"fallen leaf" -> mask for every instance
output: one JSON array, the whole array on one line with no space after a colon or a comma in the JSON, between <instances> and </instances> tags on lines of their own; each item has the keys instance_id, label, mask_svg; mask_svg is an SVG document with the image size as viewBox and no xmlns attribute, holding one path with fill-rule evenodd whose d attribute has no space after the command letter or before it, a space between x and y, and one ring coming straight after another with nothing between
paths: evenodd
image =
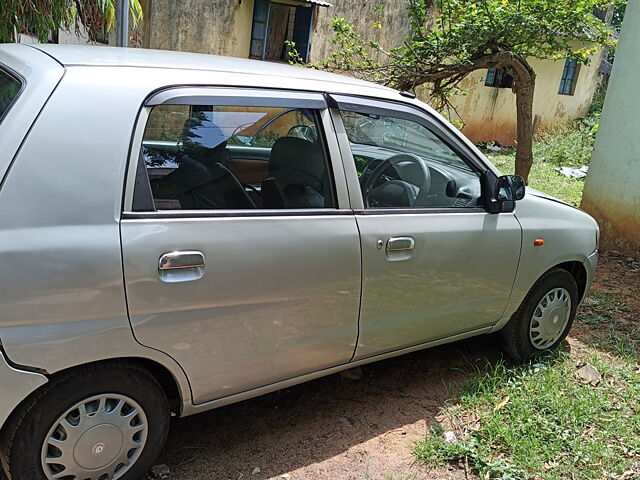
<instances>
[{"instance_id":1,"label":"fallen leaf","mask_svg":"<svg viewBox=\"0 0 640 480\"><path fill-rule=\"evenodd\" d=\"M497 411L501 409L506 406L510 399L510 397L509 396L505 396L494 408L494 411Z\"/></svg>"}]
</instances>

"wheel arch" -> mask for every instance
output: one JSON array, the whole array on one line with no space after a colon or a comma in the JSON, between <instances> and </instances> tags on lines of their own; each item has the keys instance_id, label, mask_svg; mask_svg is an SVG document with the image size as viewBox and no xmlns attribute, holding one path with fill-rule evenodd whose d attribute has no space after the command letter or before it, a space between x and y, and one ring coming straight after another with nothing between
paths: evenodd
<instances>
[{"instance_id":1,"label":"wheel arch","mask_svg":"<svg viewBox=\"0 0 640 480\"><path fill-rule=\"evenodd\" d=\"M541 278L549 272L555 269L561 269L566 271L573 276L577 284L579 297L578 304L583 300L589 284L589 277L585 265L579 260L575 260L563 259L563 261L559 261L548 268L536 276L534 280L526 286L522 285L519 288L514 286L509 303L504 312L501 318L494 326L491 332L497 332L507 325L509 321L518 309L528 294L538 281Z\"/></svg>"},{"instance_id":2,"label":"wheel arch","mask_svg":"<svg viewBox=\"0 0 640 480\"><path fill-rule=\"evenodd\" d=\"M578 287L579 299L580 303L583 299L586 291L588 280L587 271L583 263L578 261L569 261L558 264L545 272L545 274L552 269L557 268L562 269L568 272L573 276L576 281Z\"/></svg>"},{"instance_id":3,"label":"wheel arch","mask_svg":"<svg viewBox=\"0 0 640 480\"><path fill-rule=\"evenodd\" d=\"M18 404L0 427L0 440L2 436L2 430L9 424L12 417L18 412L20 412L22 406L29 402L35 396L39 394L42 389L46 388L52 379L62 376L67 376L88 367L99 365L124 365L136 367L146 372L150 375L157 381L167 397L171 412L177 416L181 416L184 402L187 398L190 392L183 392L179 381L171 371L164 365L157 361L148 358L138 357L117 357L73 366L68 368L51 373L45 374L49 381L45 383L33 391Z\"/></svg>"}]
</instances>

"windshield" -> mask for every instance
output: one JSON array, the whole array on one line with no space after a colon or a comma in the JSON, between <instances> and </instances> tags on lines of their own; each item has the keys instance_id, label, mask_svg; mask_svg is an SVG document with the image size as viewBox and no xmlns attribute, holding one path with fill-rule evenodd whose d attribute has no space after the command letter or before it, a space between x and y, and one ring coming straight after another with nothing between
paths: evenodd
<instances>
[{"instance_id":1,"label":"windshield","mask_svg":"<svg viewBox=\"0 0 640 480\"><path fill-rule=\"evenodd\" d=\"M0 69L0 122L11 105L20 92L21 84L19 80Z\"/></svg>"}]
</instances>

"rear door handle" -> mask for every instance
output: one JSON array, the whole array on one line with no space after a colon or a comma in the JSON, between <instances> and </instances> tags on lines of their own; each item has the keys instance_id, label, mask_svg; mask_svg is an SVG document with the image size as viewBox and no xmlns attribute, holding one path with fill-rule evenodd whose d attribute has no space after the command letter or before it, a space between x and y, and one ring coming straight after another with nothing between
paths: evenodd
<instances>
[{"instance_id":1,"label":"rear door handle","mask_svg":"<svg viewBox=\"0 0 640 480\"><path fill-rule=\"evenodd\" d=\"M414 238L409 236L403 237L392 237L388 239L386 247L386 252L398 252L414 250L415 248L415 242Z\"/></svg>"},{"instance_id":2,"label":"rear door handle","mask_svg":"<svg viewBox=\"0 0 640 480\"><path fill-rule=\"evenodd\" d=\"M174 251L162 255L159 260L159 270L172 270L190 268L205 267L205 261L204 254L198 251Z\"/></svg>"},{"instance_id":3,"label":"rear door handle","mask_svg":"<svg viewBox=\"0 0 640 480\"><path fill-rule=\"evenodd\" d=\"M158 262L158 273L161 280L168 283L191 281L200 279L204 274L206 263L204 253L197 251L173 251L161 255Z\"/></svg>"}]
</instances>

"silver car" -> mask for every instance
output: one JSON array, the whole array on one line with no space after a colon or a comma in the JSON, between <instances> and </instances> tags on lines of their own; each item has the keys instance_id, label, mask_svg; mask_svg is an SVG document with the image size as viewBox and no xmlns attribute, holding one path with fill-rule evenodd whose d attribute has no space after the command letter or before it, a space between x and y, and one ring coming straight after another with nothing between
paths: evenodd
<instances>
[{"instance_id":1,"label":"silver car","mask_svg":"<svg viewBox=\"0 0 640 480\"><path fill-rule=\"evenodd\" d=\"M171 416L187 416L378 360L477 335L499 332L507 352L523 362L558 346L567 333L595 272L599 231L595 220L579 210L524 186L521 177L502 176L475 147L439 115L414 96L350 78L284 65L192 54L102 47L1 45L0 50L0 457L9 480L74 480L135 479L143 475L163 448Z\"/></svg>"}]
</instances>

